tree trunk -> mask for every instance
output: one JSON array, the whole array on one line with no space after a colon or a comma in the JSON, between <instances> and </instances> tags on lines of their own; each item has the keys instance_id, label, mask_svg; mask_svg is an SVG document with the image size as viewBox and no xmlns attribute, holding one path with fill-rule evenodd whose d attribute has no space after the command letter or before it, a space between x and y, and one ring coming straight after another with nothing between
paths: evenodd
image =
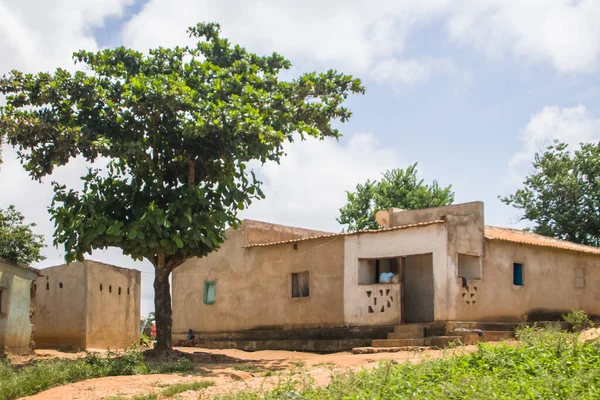
<instances>
[{"instance_id":1,"label":"tree trunk","mask_svg":"<svg viewBox=\"0 0 600 400\"><path fill-rule=\"evenodd\" d=\"M159 255L157 264L155 266L155 278L154 282L155 300L155 312L157 335L157 342L155 347L155 351L172 350L172 312L170 288L169 278L170 270L166 267L164 257Z\"/></svg>"}]
</instances>

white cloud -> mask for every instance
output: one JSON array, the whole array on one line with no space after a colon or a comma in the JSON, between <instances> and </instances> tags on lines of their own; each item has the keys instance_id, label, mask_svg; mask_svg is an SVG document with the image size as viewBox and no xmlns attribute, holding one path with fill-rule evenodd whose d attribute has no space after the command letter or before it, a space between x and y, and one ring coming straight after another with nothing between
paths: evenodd
<instances>
[{"instance_id":1,"label":"white cloud","mask_svg":"<svg viewBox=\"0 0 600 400\"><path fill-rule=\"evenodd\" d=\"M522 144L522 149L513 156L509 163L509 172L508 183L519 184L530 169L536 153L544 151L547 146L557 139L574 147L584 142L600 141L600 119L591 114L582 104L571 108L561 108L557 106L546 107L531 117L530 121L519 139Z\"/></svg>"},{"instance_id":2,"label":"white cloud","mask_svg":"<svg viewBox=\"0 0 600 400\"><path fill-rule=\"evenodd\" d=\"M346 190L354 190L357 183L363 183L368 179L378 179L385 170L406 165L401 156L393 149L378 143L374 135L360 133L348 137L344 143L330 139L322 141L311 139L291 144L286 149L287 155L280 164L270 163L258 168L260 176L264 183L263 188L266 198L251 205L241 217L329 231L339 231L341 226L334 220L338 215L338 209L346 203Z\"/></svg>"},{"instance_id":3,"label":"white cloud","mask_svg":"<svg viewBox=\"0 0 600 400\"><path fill-rule=\"evenodd\" d=\"M445 59L413 59L401 60L393 58L389 58L376 62L372 70L372 74L376 81L383 82L390 82L397 85L408 85L421 83L429 80L432 75L437 74L443 74L454 75L458 74L457 68L451 60Z\"/></svg>"},{"instance_id":4,"label":"white cloud","mask_svg":"<svg viewBox=\"0 0 600 400\"><path fill-rule=\"evenodd\" d=\"M509 52L523 61L546 61L551 63L556 70L563 72L574 72L589 71L595 69L600 51L600 25L597 21L600 17L600 2L593 0L555 0L551 1L541 0L493 0L481 1L468 0L455 2L457 6L451 13L447 23L450 36L454 39L472 46L495 58Z\"/></svg>"},{"instance_id":5,"label":"white cloud","mask_svg":"<svg viewBox=\"0 0 600 400\"><path fill-rule=\"evenodd\" d=\"M126 5L133 3L133 0L108 0L104 1L84 0L77 1L65 0L48 0L44 1L26 0L2 0L0 4L0 75L12 69L19 69L28 72L36 72L40 70L52 70L59 66L69 68L73 66L71 58L73 52L80 49L93 50L98 49L93 35L92 28L102 26L104 20L110 16L121 16Z\"/></svg>"},{"instance_id":6,"label":"white cloud","mask_svg":"<svg viewBox=\"0 0 600 400\"><path fill-rule=\"evenodd\" d=\"M590 71L595 68L600 50L600 2L593 0L555 0L497 0L477 1L469 0L403 1L387 0L371 3L360 0L341 0L289 2L266 0L259 3L239 0L150 0L139 14L128 23L123 32L124 44L142 48L182 43L184 28L201 21L217 21L221 23L226 36L236 43L240 43L258 52L278 51L307 68L335 67L351 73L403 83L421 82L438 73L446 73L447 69L432 68L422 61L406 55L406 44L410 37L418 28L433 22L439 22L446 26L449 37L455 42L465 44L492 56L510 54L525 62L548 62L560 72Z\"/></svg>"},{"instance_id":7,"label":"white cloud","mask_svg":"<svg viewBox=\"0 0 600 400\"><path fill-rule=\"evenodd\" d=\"M428 21L445 8L449 1L445 0L422 2L414 0L400 2L392 1L382 1L374 5L358 0L344 1L340 0L291 2L268 0L259 3L239 0L224 1L220 0L150 0L143 10L128 23L123 32L124 43L137 48L148 48L158 45L173 45L182 43L185 27L204 21L217 21L221 23L225 35L235 43L240 43L255 51L263 53L279 52L305 68L323 68L336 67L350 73L377 76L375 69L382 70L386 77L398 82L411 83L424 80L437 71L425 62L407 58L402 55L408 34L413 27Z\"/></svg>"}]
</instances>

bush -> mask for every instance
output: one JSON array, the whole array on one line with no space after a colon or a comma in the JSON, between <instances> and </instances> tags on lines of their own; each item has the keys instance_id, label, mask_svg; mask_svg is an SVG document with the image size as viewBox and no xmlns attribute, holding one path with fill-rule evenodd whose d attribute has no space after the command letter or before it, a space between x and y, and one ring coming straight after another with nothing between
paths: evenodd
<instances>
[{"instance_id":1,"label":"bush","mask_svg":"<svg viewBox=\"0 0 600 400\"><path fill-rule=\"evenodd\" d=\"M588 315L584 311L580 310L574 310L569 313L564 315L563 316L564 321L571 325L572 329L577 332L583 331L583 330L594 327L594 323L590 320Z\"/></svg>"},{"instance_id":2,"label":"bush","mask_svg":"<svg viewBox=\"0 0 600 400\"><path fill-rule=\"evenodd\" d=\"M110 353L106 356L89 353L84 358L73 360L52 359L48 360L36 360L30 365L22 367L11 366L5 361L0 361L0 400L13 399L31 395L53 387L92 378L108 376L145 374L160 373L187 373L193 371L194 365L191 360L183 358L174 363L164 364L145 361L143 354L135 348L121 353Z\"/></svg>"}]
</instances>

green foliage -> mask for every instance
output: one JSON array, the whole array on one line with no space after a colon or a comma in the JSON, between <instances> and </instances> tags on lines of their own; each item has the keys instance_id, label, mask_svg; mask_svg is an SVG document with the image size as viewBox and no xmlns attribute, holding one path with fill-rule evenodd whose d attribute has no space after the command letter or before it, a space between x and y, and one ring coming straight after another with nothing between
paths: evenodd
<instances>
[{"instance_id":1,"label":"green foliage","mask_svg":"<svg viewBox=\"0 0 600 400\"><path fill-rule=\"evenodd\" d=\"M0 361L0 400L13 399L31 395L50 388L87 379L108 376L143 374L166 373L188 373L193 371L194 365L190 360L171 363L154 364L144 360L143 356L139 351L129 350L122 353L111 353L104 357L89 353L85 358L74 360L53 359L49 360L36 360L33 364L22 367L11 366L6 361Z\"/></svg>"},{"instance_id":2,"label":"green foliage","mask_svg":"<svg viewBox=\"0 0 600 400\"><path fill-rule=\"evenodd\" d=\"M249 161L278 162L284 154L283 145L298 138L337 138L341 135L332 125L333 121L346 122L352 113L343 105L350 94L365 92L360 80L334 71L304 74L292 81L280 80L281 71L290 69L291 63L279 54L257 56L221 37L219 24L208 23L189 28L189 35L199 40L195 46L152 49L148 55L123 47L96 52L80 51L73 55L84 71L72 73L60 68L53 73L26 74L15 70L0 79L0 94L6 95L6 106L0 108L0 131L17 150L25 168L34 179L40 179L77 156L91 162L107 162L106 169L90 168L83 178L83 190L75 190L55 181L53 201L49 209L55 227L54 245L64 245L68 261L80 260L95 249L118 247L136 260L147 259L156 267L155 296L158 340L157 348L170 348L171 320L168 275L188 258L206 256L221 245L226 227L239 225L237 214L253 201L264 197L260 182L247 167Z\"/></svg>"},{"instance_id":3,"label":"green foliage","mask_svg":"<svg viewBox=\"0 0 600 400\"><path fill-rule=\"evenodd\" d=\"M214 385L214 382L210 381L195 381L197 382L184 383L176 384L172 385L165 389L160 393L159 397L165 397L170 398L176 395L187 391L194 390L200 390Z\"/></svg>"},{"instance_id":4,"label":"green foliage","mask_svg":"<svg viewBox=\"0 0 600 400\"><path fill-rule=\"evenodd\" d=\"M120 396L107 398L107 400L155 400L165 398L172 398L177 395L184 392L189 391L197 391L214 385L214 382L210 381L195 381L197 382L184 383L176 384L168 386L167 388L158 393L154 393L145 395L136 396L129 398L124 397Z\"/></svg>"},{"instance_id":5,"label":"green foliage","mask_svg":"<svg viewBox=\"0 0 600 400\"><path fill-rule=\"evenodd\" d=\"M355 192L347 192L347 204L340 209L340 215L336 220L343 225L347 225L347 231L354 231L366 229L379 229L375 216L376 212L394 207L411 210L442 206L452 204L454 200L454 193L451 186L441 188L435 180L431 185L424 184L423 180L417 178L417 165L416 163L405 169L396 169L385 172L380 181L368 181L364 184L357 184Z\"/></svg>"},{"instance_id":6,"label":"green foliage","mask_svg":"<svg viewBox=\"0 0 600 400\"><path fill-rule=\"evenodd\" d=\"M41 254L41 250L45 247L43 235L35 234L32 228L35 228L36 224L24 224L24 216L11 205L6 209L0 208L0 258L4 259L13 263L28 265L34 262L42 261L46 258Z\"/></svg>"},{"instance_id":7,"label":"green foliage","mask_svg":"<svg viewBox=\"0 0 600 400\"><path fill-rule=\"evenodd\" d=\"M199 39L196 46L154 49L147 55L122 47L96 52L79 51L73 57L87 70L74 73L59 69L54 73L25 74L15 70L0 80L0 93L6 95L7 106L0 107L0 130L7 134L8 141L19 149L18 153L33 178L40 179L78 155L92 162L104 157L109 160L107 170L91 169L83 178L84 190L77 191L55 182L55 195L50 211L55 224L55 243L65 245L69 261L80 258L94 249L116 246L136 259L147 258L156 265L159 252L164 252L167 265L178 265L190 256L204 256L221 244L225 227L237 225L237 211L246 208L253 199L262 198L260 183L245 167L249 161L279 161L283 153L282 145L293 140L296 133L301 137L339 137L339 132L330 125L332 120L346 121L352 114L343 105L349 93L364 92L359 80L332 70L322 74L308 73L291 82L279 80L280 71L290 69L291 63L278 54L257 56L221 37L218 24L199 24L189 29L190 35Z\"/></svg>"},{"instance_id":8,"label":"green foliage","mask_svg":"<svg viewBox=\"0 0 600 400\"><path fill-rule=\"evenodd\" d=\"M563 320L571 325L574 331L581 331L590 328L594 328L594 323L590 320L588 315L582 310L574 310L564 315L563 316Z\"/></svg>"},{"instance_id":9,"label":"green foliage","mask_svg":"<svg viewBox=\"0 0 600 400\"><path fill-rule=\"evenodd\" d=\"M534 171L525 178L524 187L508 197L501 197L501 201L522 211L522 219L533 222L532 231L547 236L593 246L600 246L600 214L598 210L600 206L600 144L581 144L580 148L571 152L566 144L556 141L542 154L536 154L533 164Z\"/></svg>"},{"instance_id":10,"label":"green foliage","mask_svg":"<svg viewBox=\"0 0 600 400\"><path fill-rule=\"evenodd\" d=\"M400 364L390 361L384 361L375 369L367 369L357 372L351 370L335 374L327 387L319 387L297 376L282 381L274 391L263 393L247 391L226 398L245 399L382 399L506 399L594 399L600 397L600 346L588 343L578 343L576 335L552 329L533 328L520 329L521 341L515 345L509 344L480 344L477 351L469 354L461 353L449 357L425 361L419 364Z\"/></svg>"}]
</instances>

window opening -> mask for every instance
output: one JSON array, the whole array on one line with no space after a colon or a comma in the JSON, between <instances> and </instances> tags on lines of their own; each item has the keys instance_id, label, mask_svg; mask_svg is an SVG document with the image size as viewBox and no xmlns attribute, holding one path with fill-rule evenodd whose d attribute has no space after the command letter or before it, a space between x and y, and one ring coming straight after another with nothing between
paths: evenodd
<instances>
[{"instance_id":1,"label":"window opening","mask_svg":"<svg viewBox=\"0 0 600 400\"><path fill-rule=\"evenodd\" d=\"M523 286L523 268L522 264L518 263L514 263L513 266L513 285L518 286Z\"/></svg>"},{"instance_id":2,"label":"window opening","mask_svg":"<svg viewBox=\"0 0 600 400\"><path fill-rule=\"evenodd\" d=\"M204 284L204 304L211 305L215 303L216 297L216 282L214 281L205 281Z\"/></svg>"},{"instance_id":3,"label":"window opening","mask_svg":"<svg viewBox=\"0 0 600 400\"><path fill-rule=\"evenodd\" d=\"M309 275L308 270L304 272L296 273L292 273L292 297L294 298L309 297L310 292L309 285Z\"/></svg>"}]
</instances>

